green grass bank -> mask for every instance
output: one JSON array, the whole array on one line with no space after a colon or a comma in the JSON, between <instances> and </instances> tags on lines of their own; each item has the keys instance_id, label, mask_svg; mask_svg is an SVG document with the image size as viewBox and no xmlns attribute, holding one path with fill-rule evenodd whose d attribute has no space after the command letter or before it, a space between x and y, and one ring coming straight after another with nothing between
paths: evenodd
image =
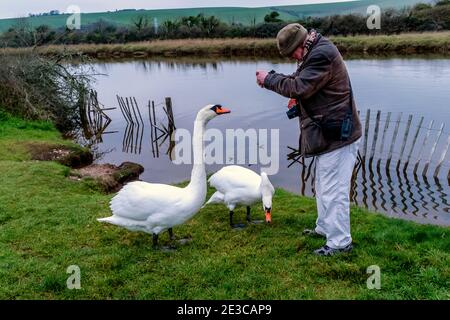
<instances>
[{"instance_id":1,"label":"green grass bank","mask_svg":"<svg viewBox=\"0 0 450 320\"><path fill-rule=\"evenodd\" d=\"M36 50L45 55L53 55L65 52L73 54L82 53L95 58L119 58L165 56L203 56L212 55L225 57L238 56L267 57L279 57L275 39L235 38L231 39L199 39L165 40L120 44L85 44L61 46L63 45L44 46L33 49L29 48L10 48L0 49L0 53L12 54L25 53L31 50ZM450 54L450 32L435 32L433 33L413 33L394 35L330 37L343 54L400 54L404 55L428 53Z\"/></svg>"},{"instance_id":2,"label":"green grass bank","mask_svg":"<svg viewBox=\"0 0 450 320\"><path fill-rule=\"evenodd\" d=\"M178 247L175 252L153 251L151 236L97 223L96 218L110 215L108 203L112 196L101 193L92 184L68 179L69 168L54 162L32 161L24 148L24 143L37 142L72 144L64 140L51 124L44 122L27 122L0 113L0 299L450 299L450 228L416 224L412 222L390 219L361 208L352 207L352 226L355 248L350 254L328 258L316 257L310 252L323 244L322 239L308 238L301 235L302 228L313 226L316 216L315 201L278 189L274 199L273 226L253 225L241 231L231 231L228 225L227 209L217 205L204 208L188 223L174 229L175 235L179 237L190 235L194 241ZM67 268L77 264L81 270L81 290L70 290L66 288ZM381 270L381 290L368 290L366 284L368 276L366 268L377 264ZM245 219L244 209L236 211L236 218ZM254 206L255 217L263 215L259 206ZM162 245L169 243L167 234L161 234Z\"/></svg>"}]
</instances>

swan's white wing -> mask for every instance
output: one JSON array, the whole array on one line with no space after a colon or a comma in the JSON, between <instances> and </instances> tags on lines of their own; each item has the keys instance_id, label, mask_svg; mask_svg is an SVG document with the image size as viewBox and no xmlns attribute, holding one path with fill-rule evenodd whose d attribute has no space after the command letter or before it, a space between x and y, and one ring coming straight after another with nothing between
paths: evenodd
<instances>
[{"instance_id":1,"label":"swan's white wing","mask_svg":"<svg viewBox=\"0 0 450 320\"><path fill-rule=\"evenodd\" d=\"M214 188L224 194L233 190L243 189L246 190L252 190L259 187L261 182L261 178L258 174L251 170L238 166L232 165L234 166L228 166L221 169L210 177L209 182Z\"/></svg>"},{"instance_id":2,"label":"swan's white wing","mask_svg":"<svg viewBox=\"0 0 450 320\"><path fill-rule=\"evenodd\" d=\"M122 217L135 220L146 220L153 214L159 214L163 213L167 210L173 210L174 208L181 207L184 197L184 193L182 188L172 186L163 184L154 184L137 181L135 182L129 183L123 187L115 197L111 200L110 205L113 214Z\"/></svg>"}]
</instances>

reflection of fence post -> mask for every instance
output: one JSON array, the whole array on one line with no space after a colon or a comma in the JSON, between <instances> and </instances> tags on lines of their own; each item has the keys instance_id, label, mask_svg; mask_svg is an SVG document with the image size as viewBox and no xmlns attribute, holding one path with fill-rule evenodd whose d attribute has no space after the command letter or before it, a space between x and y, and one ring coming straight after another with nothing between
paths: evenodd
<instances>
[{"instance_id":1,"label":"reflection of fence post","mask_svg":"<svg viewBox=\"0 0 450 320\"><path fill-rule=\"evenodd\" d=\"M418 155L418 159L416 163L413 171L414 173L414 175L416 175L419 165L421 158L422 153L426 145L430 135L434 122L434 120L431 120L425 137L422 145Z\"/></svg>"},{"instance_id":2,"label":"reflection of fence post","mask_svg":"<svg viewBox=\"0 0 450 320\"><path fill-rule=\"evenodd\" d=\"M409 115L408 121L407 124L405 131L405 136L404 134L403 142L399 157L397 164L396 170L399 171L399 169L401 162L405 149L409 134L409 131L410 129L413 116L414 115Z\"/></svg>"},{"instance_id":3,"label":"reflection of fence post","mask_svg":"<svg viewBox=\"0 0 450 320\"><path fill-rule=\"evenodd\" d=\"M437 178L439 174L439 172L443 163L449 148L450 142L450 136L449 134L447 141L445 148L444 148L440 158L437 166L434 173L434 178Z\"/></svg>"},{"instance_id":4,"label":"reflection of fence post","mask_svg":"<svg viewBox=\"0 0 450 320\"><path fill-rule=\"evenodd\" d=\"M443 131L444 125L444 123L442 123L436 140L435 143L434 143L429 156L426 163L425 164L422 174L422 176L426 176L429 166L437 146L438 142L439 141Z\"/></svg>"},{"instance_id":5,"label":"reflection of fence post","mask_svg":"<svg viewBox=\"0 0 450 320\"><path fill-rule=\"evenodd\" d=\"M394 131L393 137L390 148L386 165L386 170L389 170L391 160L392 160L393 151L398 133L401 119L402 117L402 113L401 111L396 121L396 125Z\"/></svg>"}]
</instances>

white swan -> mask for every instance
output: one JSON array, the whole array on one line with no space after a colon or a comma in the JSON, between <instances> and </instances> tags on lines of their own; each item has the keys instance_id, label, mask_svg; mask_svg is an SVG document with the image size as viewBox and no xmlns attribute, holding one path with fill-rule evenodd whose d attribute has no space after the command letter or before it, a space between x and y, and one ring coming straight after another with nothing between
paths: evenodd
<instances>
[{"instance_id":1,"label":"white swan","mask_svg":"<svg viewBox=\"0 0 450 320\"><path fill-rule=\"evenodd\" d=\"M209 121L218 115L229 113L231 111L219 105L208 105L199 111L195 120L192 141L193 146L194 164L192 169L190 182L185 188L181 188L169 185L149 183L138 181L129 183L123 187L115 197L111 200L110 205L113 215L108 217L97 220L120 226L132 231L141 231L153 234L153 245L157 247L158 235L168 229L171 240L173 239L172 227L182 224L194 216L202 206L206 198L207 187L204 157L204 142L203 137L206 125Z\"/></svg>"},{"instance_id":2,"label":"white swan","mask_svg":"<svg viewBox=\"0 0 450 320\"><path fill-rule=\"evenodd\" d=\"M223 168L211 176L209 180L210 185L217 190L211 197L205 205L212 203L224 203L230 211L230 224L232 228L242 228L243 224L233 224L233 218L234 210L237 205L243 205L247 206L247 221L251 223L250 206L255 203L262 200L263 206L265 213L265 219L267 223L271 223L272 198L275 191L266 173L262 171L261 176L253 171L240 166L232 165Z\"/></svg>"}]
</instances>

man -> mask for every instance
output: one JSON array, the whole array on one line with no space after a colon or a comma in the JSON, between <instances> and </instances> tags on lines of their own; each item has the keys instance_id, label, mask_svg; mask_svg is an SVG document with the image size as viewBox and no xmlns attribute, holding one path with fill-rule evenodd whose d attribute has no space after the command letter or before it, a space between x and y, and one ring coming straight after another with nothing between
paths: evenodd
<instances>
[{"instance_id":1,"label":"man","mask_svg":"<svg viewBox=\"0 0 450 320\"><path fill-rule=\"evenodd\" d=\"M306 157L316 156L315 188L318 214L315 230L305 229L303 233L307 235L326 237L326 244L313 252L318 255L329 256L338 253L351 251L353 247L350 231L350 193L351 179L361 136L361 125L353 97L350 81L343 59L335 45L314 30L308 32L301 24L289 24L277 34L277 43L281 56L294 58L298 64L298 70L293 75L285 75L274 72L257 71L257 84L291 99L289 105L295 105L293 111L298 110L301 128L300 151Z\"/></svg>"}]
</instances>

